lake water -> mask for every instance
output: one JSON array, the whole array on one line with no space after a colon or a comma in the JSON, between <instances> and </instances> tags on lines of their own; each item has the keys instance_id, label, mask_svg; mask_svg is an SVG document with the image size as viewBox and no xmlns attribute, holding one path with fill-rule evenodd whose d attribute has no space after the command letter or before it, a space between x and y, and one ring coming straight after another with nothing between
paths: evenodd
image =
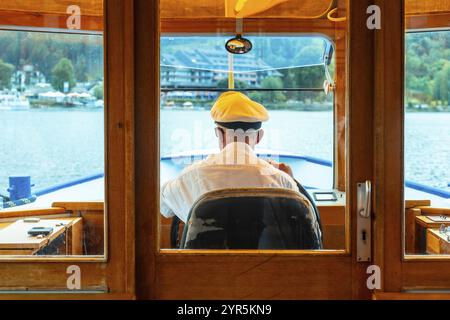
<instances>
[{"instance_id":1,"label":"lake water","mask_svg":"<svg viewBox=\"0 0 450 320\"><path fill-rule=\"evenodd\" d=\"M28 111L0 111L0 135L2 150L0 157L0 194L5 194L9 175L24 174L32 176L32 182L36 184L35 190L103 171L104 153L103 112L99 110L53 109L35 109ZM406 175L407 179L448 190L450 181L450 113L407 113L406 118ZM331 112L310 112L270 111L271 119L264 127L266 133L260 147L331 160L333 156L333 116ZM218 147L208 111L199 111L161 110L161 154L163 155L187 150Z\"/></svg>"},{"instance_id":2,"label":"lake water","mask_svg":"<svg viewBox=\"0 0 450 320\"><path fill-rule=\"evenodd\" d=\"M29 111L0 111L0 135L2 150L0 154L0 194L5 194L8 183L8 175L28 175L32 176L32 182L37 186L32 190L37 190L60 183L73 180L81 177L104 171L104 153L103 112L69 109L33 109Z\"/></svg>"}]
</instances>

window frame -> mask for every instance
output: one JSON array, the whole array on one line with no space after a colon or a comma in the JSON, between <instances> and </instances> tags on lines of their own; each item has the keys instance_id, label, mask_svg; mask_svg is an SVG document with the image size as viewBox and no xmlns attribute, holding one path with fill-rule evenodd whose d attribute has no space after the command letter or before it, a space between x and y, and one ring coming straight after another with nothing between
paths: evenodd
<instances>
[{"instance_id":1,"label":"window frame","mask_svg":"<svg viewBox=\"0 0 450 320\"><path fill-rule=\"evenodd\" d=\"M206 298L225 299L310 299L339 298L370 299L371 295L365 284L367 263L357 263L356 254L356 233L352 231L350 254L346 256L295 256L276 253L270 256L258 255L209 254L201 256L159 254L158 222L159 212L159 123L158 119L159 109L159 36L158 1L137 1L136 22L143 34L138 35L138 42L152 41L147 45L136 47L136 59L140 67L136 72L136 130L136 169L139 173L136 177L138 230L137 239L137 296L147 299L202 299ZM366 141L372 141L373 78L363 76L373 72L373 65L365 62L373 60L373 32L360 26L366 22L366 8L371 3L367 0L338 0L338 6L346 9L349 24L338 24L333 31L340 37L336 51L347 50L348 56L338 61L340 72L349 76L336 83L339 89L348 93L338 104L339 117L346 114L349 118L339 123L339 130L345 129L352 134L347 137L345 132L338 137L343 139L349 161L339 168L345 170L351 163L352 171L348 173L348 181L341 181L344 187L353 186L362 179L372 179L373 159L372 144ZM352 219L349 228L356 231L356 188L351 187L346 191L353 207L349 209ZM285 29L294 31L297 26L309 24L304 21L287 24L276 20L274 31ZM199 25L194 24L181 26L190 30L199 29ZM253 22L257 31L260 27L259 22ZM312 267L321 272L309 273ZM337 280L334 274L343 274ZM346 15L340 9L339 16ZM230 30L234 31L234 26L230 23ZM151 31L150 36L144 34ZM308 277L301 276L310 273Z\"/></svg>"},{"instance_id":2,"label":"window frame","mask_svg":"<svg viewBox=\"0 0 450 320\"><path fill-rule=\"evenodd\" d=\"M374 240L374 261L381 269L382 284L381 289L374 292L374 298L379 299L414 299L425 298L429 299L438 298L444 299L449 296L447 292L450 285L450 264L448 259L425 259L421 257L405 258L404 241L405 237L404 228L405 210L404 187L404 105L405 19L405 0L397 1L389 1L377 0L376 4L380 6L383 13L383 28L376 31L375 40L378 44L375 50L375 109L376 115L375 124L379 131L376 137L375 160L376 166L375 205L376 218ZM398 153L398 157L391 156Z\"/></svg>"},{"instance_id":3,"label":"window frame","mask_svg":"<svg viewBox=\"0 0 450 320\"><path fill-rule=\"evenodd\" d=\"M124 1L104 0L104 20L105 84L105 103L108 107L105 113L105 136L106 140L105 183L106 188L105 199L105 212L109 212L105 219L105 242L108 246L103 259L92 261L84 259L45 259L0 260L0 273L8 276L0 278L0 297L23 299L25 293L34 298L59 299L65 298L78 299L114 299L135 299L135 234L134 171L134 61L133 56L134 48L133 1ZM66 269L75 263L81 268L82 290L68 290L66 284L68 275ZM0 13L0 24L3 20Z\"/></svg>"},{"instance_id":4,"label":"window frame","mask_svg":"<svg viewBox=\"0 0 450 320\"><path fill-rule=\"evenodd\" d=\"M336 65L335 78L338 78L338 72L345 76L335 83L336 89L333 95L333 143L333 188L344 192L348 189L346 173L349 164L345 157L347 148L348 134L347 125L340 128L336 125L336 119L348 116L347 93L346 89L348 78L344 71L349 67L345 64L348 59L347 44L347 36L345 30L335 29L334 24L327 20L313 21L298 20L295 25L289 19L250 19L245 24L245 31L247 35L262 33L267 36L281 36L285 35L292 36L296 34L304 36L316 36L326 38L334 47L334 57ZM347 197L345 208L345 248L329 250L187 250L162 248L160 243L162 238L161 225L162 218L160 213L157 218L158 231L157 236L158 240L156 252L157 256L173 256L178 254L190 256L216 255L221 256L226 255L249 256L271 256L275 255L296 256L351 256L351 222L350 201ZM234 19L220 19L214 20L202 19L194 23L190 21L187 29L184 19L161 19L158 42L161 37L174 37L182 35L207 35L212 33L205 31L209 28L218 28L221 32L221 36L234 36L235 30ZM344 52L344 57L340 57L340 67L336 58L338 49L340 53ZM158 69L157 87L160 93L160 69ZM158 51L158 65L160 65L160 51ZM160 158L159 142L158 140L158 156ZM158 163L158 183L160 167ZM264 28L272 31L265 33ZM160 116L159 110L157 116L159 122ZM158 196L160 191L158 184ZM158 132L158 139L161 133ZM263 23L257 21L262 20Z\"/></svg>"},{"instance_id":5,"label":"window frame","mask_svg":"<svg viewBox=\"0 0 450 320\"><path fill-rule=\"evenodd\" d=\"M408 254L406 251L406 240L407 236L406 231L407 209L404 205L402 213L402 261L406 262L421 261L450 261L450 254ZM429 26L425 28L422 26L419 28L413 28L415 21L410 17L406 16L406 21L407 23L404 30L404 52L405 62L407 56L406 47L406 36L408 33L412 34L428 32L450 32L450 26L446 27L438 26L436 24L441 22L438 20ZM406 109L403 110L402 124L405 128L406 121ZM403 171L405 171L405 166L406 160L405 156L406 152L403 151L402 163L403 167ZM406 83L406 63L405 63L403 73L403 83ZM404 127L402 138L404 141L403 145L405 145L406 136L405 133L405 129ZM405 174L403 172L403 181L405 186ZM403 203L406 202L403 189ZM442 14L449 18L450 14ZM444 208L450 211L450 207ZM440 13L436 16L442 16ZM404 95L406 94L406 90L404 90ZM429 207L433 209L433 206Z\"/></svg>"},{"instance_id":6,"label":"window frame","mask_svg":"<svg viewBox=\"0 0 450 320\"><path fill-rule=\"evenodd\" d=\"M103 165L105 173L104 186L103 186L105 198L103 201L104 205L103 214L103 228L104 232L103 255L84 255L74 256L70 255L54 256L49 255L39 256L31 256L0 255L0 261L19 261L23 260L28 261L70 261L75 262L79 261L94 262L106 262L108 259L108 236L107 231L108 211L106 210L107 194L106 180L107 182L106 171L108 158L107 151L108 138L107 133L107 108L105 103L105 107L103 111L103 123L104 137L103 141L104 145L104 165ZM104 62L103 71L104 69L104 82L105 102L107 97L107 86L108 86L105 72L107 67L106 54L106 41L104 31L80 30L74 30L60 29L41 27L34 27L10 26L0 25L0 31L31 32L50 34L79 35L91 35L102 36L102 42ZM17 207L17 212L22 212L21 207ZM25 209L22 211L26 212L28 210Z\"/></svg>"}]
</instances>

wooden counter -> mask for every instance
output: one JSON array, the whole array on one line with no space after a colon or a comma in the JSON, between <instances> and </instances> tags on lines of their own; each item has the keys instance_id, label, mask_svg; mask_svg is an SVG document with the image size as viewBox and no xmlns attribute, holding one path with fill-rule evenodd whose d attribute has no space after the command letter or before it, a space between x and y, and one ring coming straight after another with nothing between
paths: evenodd
<instances>
[{"instance_id":1,"label":"wooden counter","mask_svg":"<svg viewBox=\"0 0 450 320\"><path fill-rule=\"evenodd\" d=\"M439 219L440 215L419 215L415 217L416 226L415 235L415 254L422 254L429 253L429 248L432 251L437 250L436 243L430 246L429 241L436 240L432 237L429 237L430 231L433 235L436 229L439 234L439 229L441 225L450 226L450 218L446 219ZM408 254L412 252L407 251Z\"/></svg>"},{"instance_id":2,"label":"wooden counter","mask_svg":"<svg viewBox=\"0 0 450 320\"><path fill-rule=\"evenodd\" d=\"M59 219L42 219L38 222L32 223L26 222L22 219L9 223L4 223L3 227L0 231L0 255L33 255L43 248L47 246L64 233L66 234L66 254L75 255L82 255L82 218L61 218ZM49 236L35 237L28 236L28 231L34 227L49 227L53 228L53 232Z\"/></svg>"},{"instance_id":3,"label":"wooden counter","mask_svg":"<svg viewBox=\"0 0 450 320\"><path fill-rule=\"evenodd\" d=\"M450 235L446 235L439 232L439 229L433 229L429 228L428 230L427 228L426 241L427 244L426 251L429 254L450 254L450 239L449 237Z\"/></svg>"}]
</instances>

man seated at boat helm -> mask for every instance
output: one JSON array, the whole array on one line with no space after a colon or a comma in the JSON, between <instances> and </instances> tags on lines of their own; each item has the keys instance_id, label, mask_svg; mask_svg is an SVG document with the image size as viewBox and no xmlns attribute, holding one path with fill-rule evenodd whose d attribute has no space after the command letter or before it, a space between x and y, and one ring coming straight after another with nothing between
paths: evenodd
<instances>
[{"instance_id":1,"label":"man seated at boat helm","mask_svg":"<svg viewBox=\"0 0 450 320\"><path fill-rule=\"evenodd\" d=\"M264 106L252 100L240 92L226 92L219 97L211 109L211 115L216 125L215 131L219 141L220 152L209 156L204 160L194 163L183 170L179 177L164 184L161 190L161 213L168 218L178 216L183 222L187 221L190 210L196 200L205 194L212 191L233 188L280 188L300 191L293 177L291 168L285 164L259 159L254 151L255 146L262 140L264 133L261 124L269 119L268 112Z\"/></svg>"}]
</instances>

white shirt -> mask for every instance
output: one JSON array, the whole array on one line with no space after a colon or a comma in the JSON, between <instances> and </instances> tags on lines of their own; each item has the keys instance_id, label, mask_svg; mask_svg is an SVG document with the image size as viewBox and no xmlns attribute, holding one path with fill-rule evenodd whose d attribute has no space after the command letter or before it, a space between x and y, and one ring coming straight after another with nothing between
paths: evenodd
<instances>
[{"instance_id":1,"label":"white shirt","mask_svg":"<svg viewBox=\"0 0 450 320\"><path fill-rule=\"evenodd\" d=\"M252 148L245 143L235 142L227 145L220 153L211 155L204 160L195 163L183 170L179 177L164 184L161 189L161 214L168 218L176 215L184 222L186 222L191 208L197 199L207 193L212 191L233 188L280 188L289 189L299 192L298 187L294 179L284 172L274 167L266 161L258 158Z\"/></svg>"}]
</instances>

